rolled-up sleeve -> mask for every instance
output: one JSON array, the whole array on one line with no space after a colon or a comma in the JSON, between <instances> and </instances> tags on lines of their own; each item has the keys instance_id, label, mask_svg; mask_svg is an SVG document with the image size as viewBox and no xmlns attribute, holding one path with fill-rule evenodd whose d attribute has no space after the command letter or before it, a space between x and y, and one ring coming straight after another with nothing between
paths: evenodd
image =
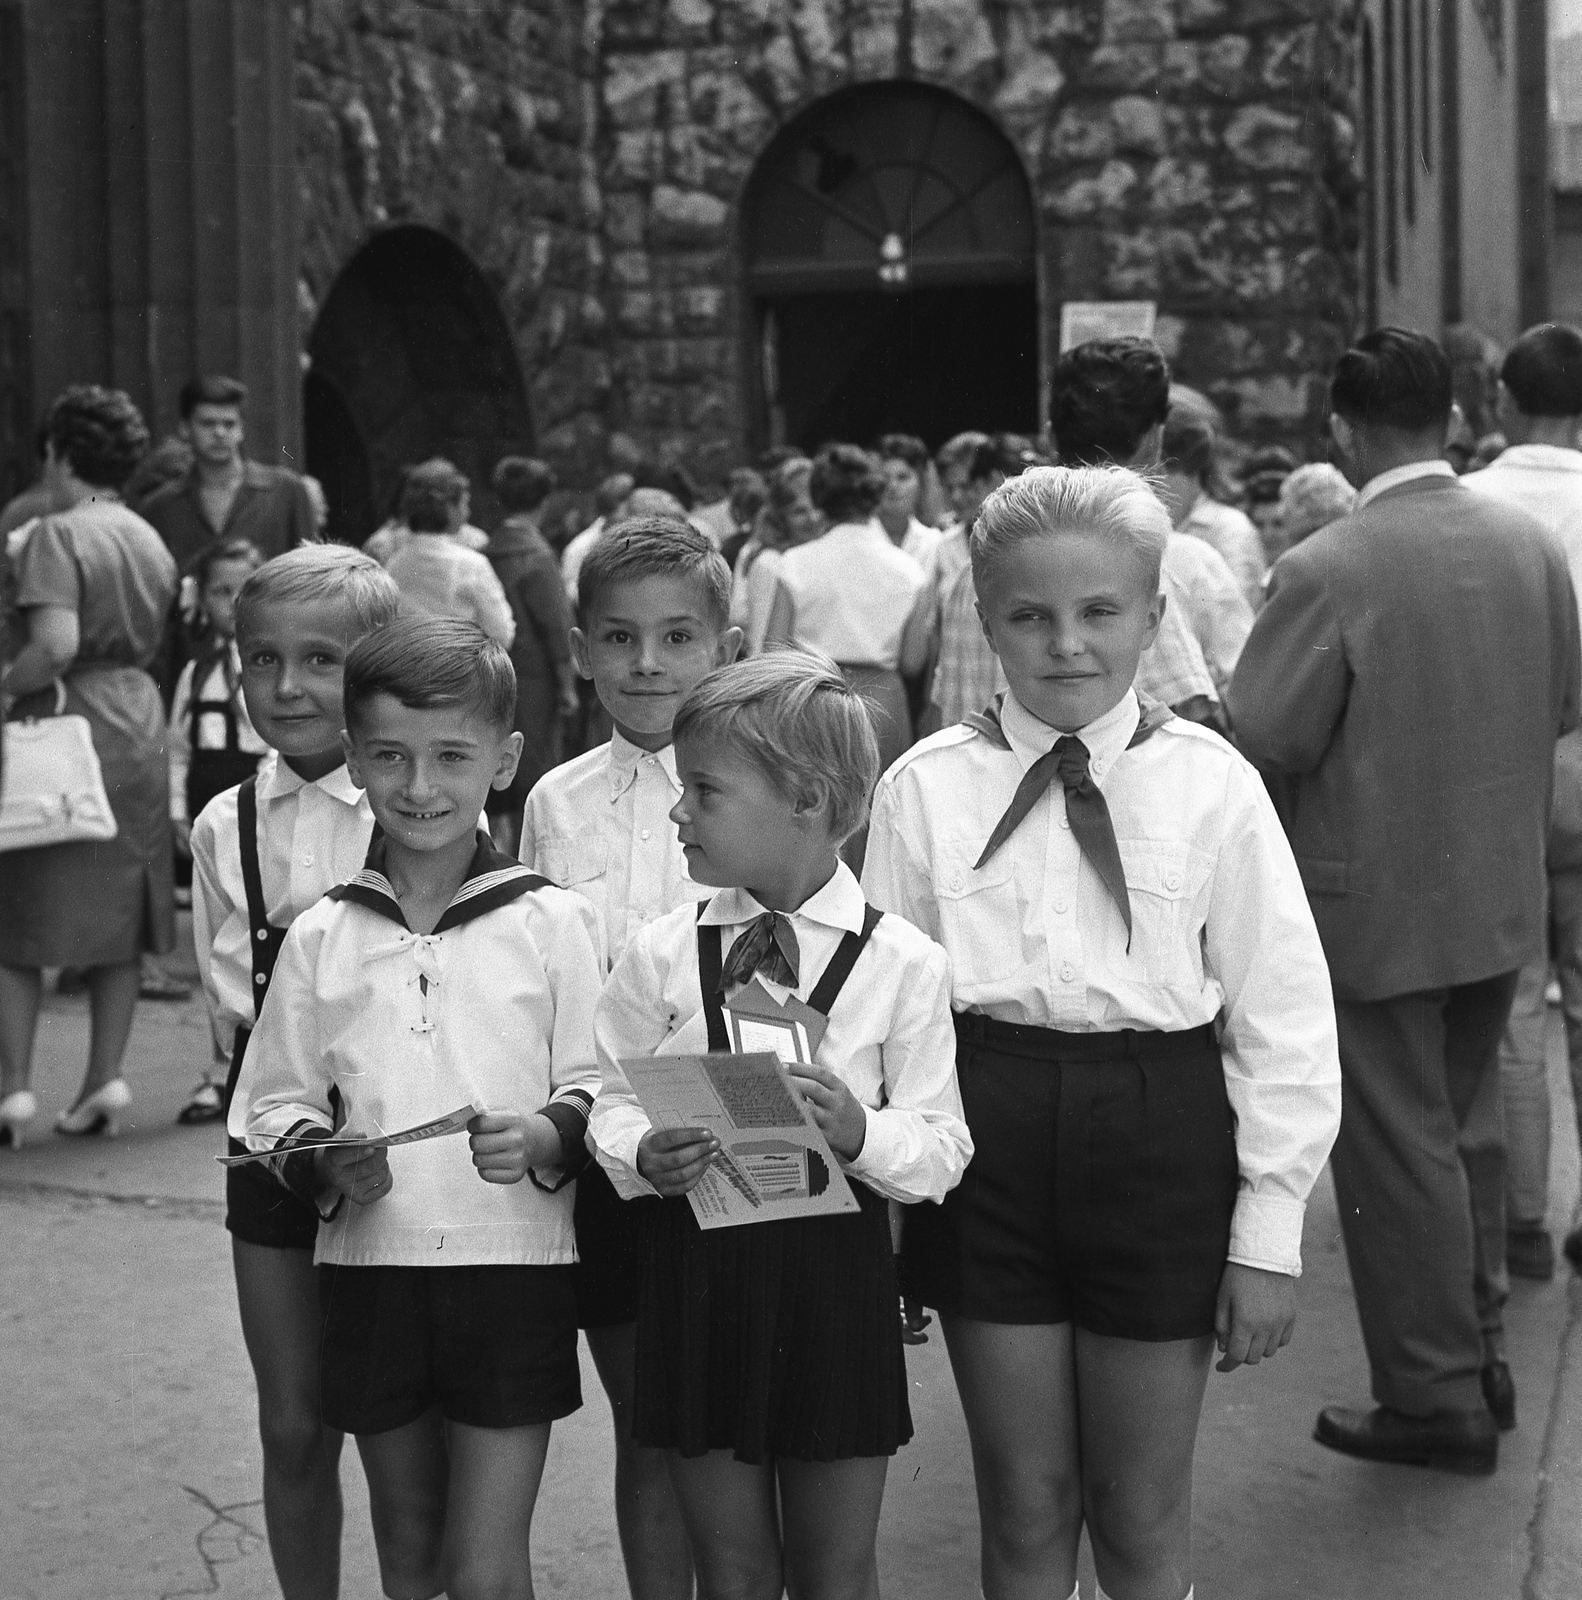
<instances>
[{"instance_id":1,"label":"rolled-up sleeve","mask_svg":"<svg viewBox=\"0 0 1582 1600\"><path fill-rule=\"evenodd\" d=\"M1293 855L1262 784L1249 768L1237 762L1226 781L1225 826L1204 933L1205 965L1224 993L1222 1052L1227 1092L1235 1118L1240 1188L1234 1211L1228 1260L1297 1276L1301 1270L1301 1233L1306 1201L1334 1143L1340 1122L1341 1084L1334 1006L1327 964Z\"/></svg>"}]
</instances>

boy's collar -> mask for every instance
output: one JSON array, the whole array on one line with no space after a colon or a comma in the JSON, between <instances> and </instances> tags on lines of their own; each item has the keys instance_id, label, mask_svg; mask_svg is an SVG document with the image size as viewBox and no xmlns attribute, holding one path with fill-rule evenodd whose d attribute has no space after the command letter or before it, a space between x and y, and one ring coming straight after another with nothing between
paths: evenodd
<instances>
[{"instance_id":1,"label":"boy's collar","mask_svg":"<svg viewBox=\"0 0 1582 1600\"><path fill-rule=\"evenodd\" d=\"M278 751L271 749L260 764L257 790L260 801L267 802L309 787L316 787L353 808L363 800L363 790L352 781L344 761L336 767L316 780L307 780L295 771Z\"/></svg>"},{"instance_id":2,"label":"boy's collar","mask_svg":"<svg viewBox=\"0 0 1582 1600\"><path fill-rule=\"evenodd\" d=\"M1141 719L1141 709L1134 689L1129 688L1117 705L1074 732L1090 753L1090 767L1096 777L1126 749ZM1006 691L1001 704L1001 725L1013 752L1024 769L1050 750L1063 734L1025 708L1012 692Z\"/></svg>"},{"instance_id":3,"label":"boy's collar","mask_svg":"<svg viewBox=\"0 0 1582 1600\"><path fill-rule=\"evenodd\" d=\"M858 881L844 862L838 862L834 874L823 886L787 916L799 917L846 932L861 932L867 902ZM749 922L765 913L765 909L746 888L726 888L718 891L699 914L698 921L703 925L733 926Z\"/></svg>"},{"instance_id":4,"label":"boy's collar","mask_svg":"<svg viewBox=\"0 0 1582 1600\"><path fill-rule=\"evenodd\" d=\"M549 882L498 850L481 829L475 837L475 850L462 883L432 931L438 935L503 906L529 892L550 886ZM404 912L384 871L386 839L381 830L376 828L363 869L352 880L329 891L329 899L354 902L407 928Z\"/></svg>"},{"instance_id":5,"label":"boy's collar","mask_svg":"<svg viewBox=\"0 0 1582 1600\"><path fill-rule=\"evenodd\" d=\"M630 741L618 730L613 730L609 746L608 770L610 785L610 797L613 803L634 782L640 762L651 756L679 795L680 785L677 776L674 743L667 744L657 751L648 751Z\"/></svg>"}]
</instances>

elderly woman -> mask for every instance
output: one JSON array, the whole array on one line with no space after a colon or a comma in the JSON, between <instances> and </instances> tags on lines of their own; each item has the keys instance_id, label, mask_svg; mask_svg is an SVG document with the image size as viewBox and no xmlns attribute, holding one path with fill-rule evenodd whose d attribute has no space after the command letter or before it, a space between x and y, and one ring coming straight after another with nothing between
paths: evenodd
<instances>
[{"instance_id":1,"label":"elderly woman","mask_svg":"<svg viewBox=\"0 0 1582 1600\"><path fill-rule=\"evenodd\" d=\"M1349 515L1354 507L1356 491L1336 467L1328 463L1315 462L1299 466L1286 477L1281 486L1272 530L1279 540L1282 553L1324 527Z\"/></svg>"},{"instance_id":2,"label":"elderly woman","mask_svg":"<svg viewBox=\"0 0 1582 1600\"><path fill-rule=\"evenodd\" d=\"M0 1140L18 1145L37 1110L29 1079L44 966L86 968L91 1021L88 1070L75 1104L56 1121L57 1132L113 1135L131 1093L120 1072L138 995L141 955L171 950L174 928L165 718L159 693L149 671L178 588L176 563L153 528L124 505L119 491L148 446L148 433L135 406L122 392L82 385L68 389L52 405L47 422L49 458L70 508L40 520L16 560L16 600L28 641L0 677L0 698L12 716L47 715L54 708L57 682L64 686L66 711L86 717L119 831L110 841L66 844L0 854Z\"/></svg>"}]
</instances>

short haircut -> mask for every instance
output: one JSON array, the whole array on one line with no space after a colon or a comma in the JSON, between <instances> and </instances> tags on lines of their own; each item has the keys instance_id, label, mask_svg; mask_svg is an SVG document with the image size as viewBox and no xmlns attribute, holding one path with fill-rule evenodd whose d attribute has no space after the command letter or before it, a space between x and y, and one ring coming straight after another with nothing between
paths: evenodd
<instances>
[{"instance_id":1,"label":"short haircut","mask_svg":"<svg viewBox=\"0 0 1582 1600\"><path fill-rule=\"evenodd\" d=\"M1386 428L1418 434L1446 426L1453 401L1453 370L1441 347L1427 335L1395 327L1385 327L1366 334L1341 356L1331 381L1330 398L1333 411L1352 425Z\"/></svg>"},{"instance_id":2,"label":"short haircut","mask_svg":"<svg viewBox=\"0 0 1582 1600\"><path fill-rule=\"evenodd\" d=\"M673 739L708 738L721 740L755 764L787 801L826 806L832 835L841 843L862 827L871 793L880 773L879 747L868 702L849 685L834 662L812 651L774 651L710 672L684 699L674 719Z\"/></svg>"},{"instance_id":3,"label":"short haircut","mask_svg":"<svg viewBox=\"0 0 1582 1600\"><path fill-rule=\"evenodd\" d=\"M749 523L768 501L768 486L761 474L752 468L739 467L731 471L728 482L727 502L734 520L739 524Z\"/></svg>"},{"instance_id":4,"label":"short haircut","mask_svg":"<svg viewBox=\"0 0 1582 1600\"><path fill-rule=\"evenodd\" d=\"M491 476L491 485L502 507L509 512L531 512L537 509L558 486L557 476L552 468L542 460L519 456L506 456L497 463Z\"/></svg>"},{"instance_id":5,"label":"short haircut","mask_svg":"<svg viewBox=\"0 0 1582 1600\"><path fill-rule=\"evenodd\" d=\"M939 471L943 475L958 467L966 469L970 480L972 464L982 448L990 443L989 434L978 431L966 431L953 436L940 448L936 458L936 465Z\"/></svg>"},{"instance_id":6,"label":"short haircut","mask_svg":"<svg viewBox=\"0 0 1582 1600\"><path fill-rule=\"evenodd\" d=\"M675 517L640 517L622 521L605 530L587 553L578 575L578 622L588 628L599 604L614 584L654 576L670 577L697 583L704 611L722 631L728 624L732 579L731 570L710 539L687 522Z\"/></svg>"},{"instance_id":7,"label":"short haircut","mask_svg":"<svg viewBox=\"0 0 1582 1600\"><path fill-rule=\"evenodd\" d=\"M344 706L348 731L355 735L360 715L377 694L388 694L409 709L457 708L460 714L476 713L495 731L509 731L515 722L516 678L508 652L475 624L461 619L407 614L360 639L349 652L345 666Z\"/></svg>"},{"instance_id":8,"label":"short haircut","mask_svg":"<svg viewBox=\"0 0 1582 1600\"><path fill-rule=\"evenodd\" d=\"M343 601L350 634L357 639L390 623L399 612L401 596L397 584L376 560L348 547L328 542L302 545L268 561L250 575L239 594L236 609L237 632L241 634L254 610L265 605L311 604L326 600Z\"/></svg>"},{"instance_id":9,"label":"short haircut","mask_svg":"<svg viewBox=\"0 0 1582 1600\"><path fill-rule=\"evenodd\" d=\"M657 518L683 521L687 520L687 507L674 495L665 489L651 486L639 486L632 491L619 510L624 510L624 520L635 518Z\"/></svg>"},{"instance_id":10,"label":"short haircut","mask_svg":"<svg viewBox=\"0 0 1582 1600\"><path fill-rule=\"evenodd\" d=\"M215 566L225 562L246 562L254 571L264 564L265 558L256 545L246 538L233 537L216 540L203 548L193 562L190 571L200 593L204 589Z\"/></svg>"},{"instance_id":11,"label":"short haircut","mask_svg":"<svg viewBox=\"0 0 1582 1600\"><path fill-rule=\"evenodd\" d=\"M1069 466L1129 463L1150 430L1166 421L1169 410L1170 371L1161 349L1149 339L1129 337L1085 342L1061 354L1052 375L1051 426L1061 463Z\"/></svg>"},{"instance_id":12,"label":"short haircut","mask_svg":"<svg viewBox=\"0 0 1582 1600\"><path fill-rule=\"evenodd\" d=\"M836 443L824 446L815 458L809 483L809 492L814 504L833 523L867 521L873 514L884 496L886 481L878 459L856 445Z\"/></svg>"},{"instance_id":13,"label":"short haircut","mask_svg":"<svg viewBox=\"0 0 1582 1600\"><path fill-rule=\"evenodd\" d=\"M813 464L812 459L799 455L793 455L780 462L773 470L768 479L768 500L772 508L783 510L808 493Z\"/></svg>"},{"instance_id":14,"label":"short haircut","mask_svg":"<svg viewBox=\"0 0 1582 1600\"><path fill-rule=\"evenodd\" d=\"M435 457L407 469L401 492L400 516L407 527L418 532L443 532L448 528L451 515L470 490L469 479L447 458Z\"/></svg>"},{"instance_id":15,"label":"short haircut","mask_svg":"<svg viewBox=\"0 0 1582 1600\"><path fill-rule=\"evenodd\" d=\"M1284 479L1279 491L1280 532L1288 547L1321 528L1348 516L1355 506L1356 491L1336 467L1328 463L1314 462L1300 465Z\"/></svg>"},{"instance_id":16,"label":"short haircut","mask_svg":"<svg viewBox=\"0 0 1582 1600\"><path fill-rule=\"evenodd\" d=\"M1499 375L1519 410L1526 416L1582 417L1582 331L1568 324L1546 323L1527 330L1519 337L1505 357Z\"/></svg>"},{"instance_id":17,"label":"short haircut","mask_svg":"<svg viewBox=\"0 0 1582 1600\"><path fill-rule=\"evenodd\" d=\"M1183 474L1203 485L1215 468L1217 437L1211 420L1200 409L1172 403L1165 426L1162 444L1163 461L1167 467L1174 466Z\"/></svg>"},{"instance_id":18,"label":"short haircut","mask_svg":"<svg viewBox=\"0 0 1582 1600\"><path fill-rule=\"evenodd\" d=\"M921 474L927 466L930 458L928 449L922 438L904 433L887 433L879 438L874 447L874 453L882 460L903 460L914 472Z\"/></svg>"},{"instance_id":19,"label":"short haircut","mask_svg":"<svg viewBox=\"0 0 1582 1600\"><path fill-rule=\"evenodd\" d=\"M138 409L126 392L95 385L74 385L63 390L50 407L47 419L48 440L57 460L65 461L80 480L93 486L120 490L148 449L150 436Z\"/></svg>"},{"instance_id":20,"label":"short haircut","mask_svg":"<svg viewBox=\"0 0 1582 1600\"><path fill-rule=\"evenodd\" d=\"M616 512L636 488L636 481L631 473L622 471L607 475L599 484L594 493L594 502L599 515L608 516Z\"/></svg>"},{"instance_id":21,"label":"short haircut","mask_svg":"<svg viewBox=\"0 0 1582 1600\"><path fill-rule=\"evenodd\" d=\"M179 391L178 410L182 421L188 421L199 405L212 405L240 409L245 405L248 393L246 386L235 378L223 375L205 375L188 380Z\"/></svg>"},{"instance_id":22,"label":"short haircut","mask_svg":"<svg viewBox=\"0 0 1582 1600\"><path fill-rule=\"evenodd\" d=\"M970 546L974 583L980 595L996 560L1015 545L1036 537L1064 532L1095 532L1128 549L1141 560L1152 586L1157 588L1162 560L1172 532L1171 517L1147 480L1127 467L1107 466L1034 467L999 486L986 498L973 529Z\"/></svg>"}]
</instances>

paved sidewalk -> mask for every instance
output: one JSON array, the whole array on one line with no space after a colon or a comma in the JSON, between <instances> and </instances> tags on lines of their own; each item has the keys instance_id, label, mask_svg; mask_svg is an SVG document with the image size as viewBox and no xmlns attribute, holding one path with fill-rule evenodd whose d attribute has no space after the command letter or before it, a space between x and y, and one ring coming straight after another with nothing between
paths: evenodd
<instances>
[{"instance_id":1,"label":"paved sidewalk","mask_svg":"<svg viewBox=\"0 0 1582 1600\"><path fill-rule=\"evenodd\" d=\"M142 1006L127 1071L137 1097L121 1140L67 1143L44 1131L22 1152L0 1151L0 1306L5 1392L0 1417L0 1600L169 1600L196 1595L261 1600L276 1594L261 1531L252 1386L234 1312L215 1129L177 1129L172 1120L208 1054L207 1026L198 1004ZM1366 1373L1328 1179L1309 1210L1299 1328L1293 1348L1258 1372L1211 1379L1198 1455L1196 1591L1205 1600L1383 1600L1555 1600L1582 1595L1582 1293L1565 1272L1550 1285L1518 1284L1507 1316L1521 1413L1496 1477L1479 1481L1353 1462L1320 1449L1309 1436L1319 1405L1366 1400ZM978 1536L965 1434L940 1341L908 1353L918 1437L892 1466L880 1550L885 1593L910 1600L973 1600ZM556 1428L535 1528L535 1578L545 1600L598 1600L625 1595L609 1500L608 1411L589 1363L584 1368L585 1409ZM36 1079L43 1127L70 1100L85 1052L86 1018L82 1001L51 999L44 1015ZM350 1446L342 1464L347 1503L344 1596L378 1596L361 1474ZM1556 1098L1556 1229L1570 1218L1578 1183L1556 1017L1551 1052Z\"/></svg>"}]
</instances>

